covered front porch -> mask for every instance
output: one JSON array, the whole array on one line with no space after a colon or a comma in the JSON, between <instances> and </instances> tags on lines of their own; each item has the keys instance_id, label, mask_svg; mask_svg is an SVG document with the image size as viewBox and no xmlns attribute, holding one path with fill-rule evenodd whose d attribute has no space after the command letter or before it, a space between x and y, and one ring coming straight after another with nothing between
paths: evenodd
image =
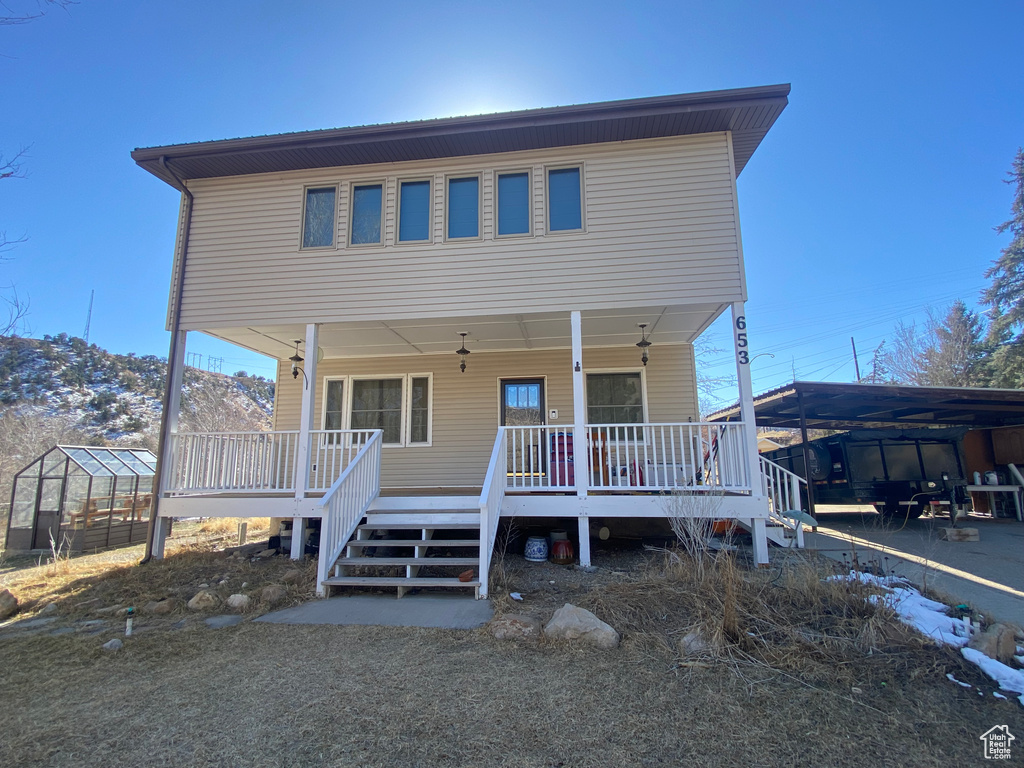
<instances>
[{"instance_id":1,"label":"covered front porch","mask_svg":"<svg viewBox=\"0 0 1024 768\"><path fill-rule=\"evenodd\" d=\"M364 520L375 513L458 512L471 514L480 531L480 579L483 592L498 519L503 516L578 518L581 562L588 564L590 517L667 517L674 507L667 500L680 495L714 495L716 516L741 520L752 532L756 561L766 563L769 516L800 507L796 481L764 469L758 457L752 420L724 425L699 421L692 342L721 312L732 310L742 402L751 402L742 305L675 306L492 317L224 329L215 335L279 357L274 431L246 433L171 433L166 447L159 516L267 516L292 518L297 531L309 517L320 519L320 556L330 569ZM301 554L302 536L293 536L293 557ZM468 354L453 354L460 345Z\"/></svg>"}]
</instances>

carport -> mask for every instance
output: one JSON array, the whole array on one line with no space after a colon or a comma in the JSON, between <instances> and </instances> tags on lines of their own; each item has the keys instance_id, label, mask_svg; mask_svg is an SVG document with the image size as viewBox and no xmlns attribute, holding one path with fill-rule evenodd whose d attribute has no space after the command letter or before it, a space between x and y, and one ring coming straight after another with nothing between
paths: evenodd
<instances>
[{"instance_id":1,"label":"carport","mask_svg":"<svg viewBox=\"0 0 1024 768\"><path fill-rule=\"evenodd\" d=\"M754 398L755 422L760 427L800 429L804 455L804 467L809 466L807 429L847 430L852 429L952 426L968 427L974 432L989 430L990 449L979 439L978 453L993 466L1024 464L1024 429L1003 429L1024 426L1024 391L1006 389L927 387L886 384L865 384L797 381L767 392ZM740 420L740 407L736 404L707 416L708 421L727 422ZM812 482L808 482L809 512L814 515L814 490ZM1024 479L1017 477L1017 482L1024 485Z\"/></svg>"}]
</instances>

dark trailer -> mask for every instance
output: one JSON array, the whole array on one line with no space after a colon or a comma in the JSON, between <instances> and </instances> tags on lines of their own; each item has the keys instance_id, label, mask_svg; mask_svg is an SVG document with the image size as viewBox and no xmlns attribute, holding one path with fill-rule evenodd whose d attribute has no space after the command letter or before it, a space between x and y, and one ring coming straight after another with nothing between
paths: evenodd
<instances>
[{"instance_id":1,"label":"dark trailer","mask_svg":"<svg viewBox=\"0 0 1024 768\"><path fill-rule=\"evenodd\" d=\"M15 475L7 530L6 547L13 550L49 549L59 546L62 551L75 552L121 546L146 541L156 459L149 450L58 445L46 452Z\"/></svg>"},{"instance_id":2,"label":"dark trailer","mask_svg":"<svg viewBox=\"0 0 1024 768\"><path fill-rule=\"evenodd\" d=\"M969 500L961 440L967 430L963 428L946 429L872 430L856 430L811 441L807 447L809 471L805 471L804 448L799 444L764 453L766 458L801 476L811 478L815 501L820 504L872 504L886 516L918 517L934 501L963 505Z\"/></svg>"}]
</instances>

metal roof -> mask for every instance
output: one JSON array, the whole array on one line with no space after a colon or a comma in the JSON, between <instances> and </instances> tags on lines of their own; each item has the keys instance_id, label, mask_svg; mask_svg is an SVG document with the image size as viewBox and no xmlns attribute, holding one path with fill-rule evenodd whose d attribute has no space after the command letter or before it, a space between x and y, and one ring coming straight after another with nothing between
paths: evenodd
<instances>
[{"instance_id":1,"label":"metal roof","mask_svg":"<svg viewBox=\"0 0 1024 768\"><path fill-rule=\"evenodd\" d=\"M504 113L301 132L135 149L131 155L138 165L176 188L177 182L161 163L161 157L182 180L473 155L725 131L732 131L736 171L738 175L788 102L789 84L765 86L527 110Z\"/></svg>"},{"instance_id":2,"label":"metal roof","mask_svg":"<svg viewBox=\"0 0 1024 768\"><path fill-rule=\"evenodd\" d=\"M864 384L821 382L794 382L754 397L755 422L759 427L800 428L801 400L808 429L840 429L910 425L970 426L981 428L1024 425L1024 391L1004 389L927 387L887 384ZM739 421L739 405L735 404L708 416L709 421Z\"/></svg>"}]
</instances>

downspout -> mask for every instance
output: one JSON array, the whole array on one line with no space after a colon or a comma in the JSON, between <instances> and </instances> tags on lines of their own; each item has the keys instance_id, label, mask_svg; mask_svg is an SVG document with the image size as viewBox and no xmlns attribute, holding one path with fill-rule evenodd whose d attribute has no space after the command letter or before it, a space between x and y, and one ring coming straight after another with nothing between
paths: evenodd
<instances>
[{"instance_id":1,"label":"downspout","mask_svg":"<svg viewBox=\"0 0 1024 768\"><path fill-rule=\"evenodd\" d=\"M160 429L158 439L157 460L153 478L153 489L145 552L140 564L148 563L152 558L157 523L165 453L169 434L169 415L171 403L171 382L175 380L177 352L185 273L194 200L193 196L181 178L169 167L166 156L161 156L159 161L164 171L174 179L176 183L171 185L181 191L186 201L186 210L184 230L182 236L180 257L174 276L175 293L173 298L171 318L171 333Z\"/></svg>"}]
</instances>

